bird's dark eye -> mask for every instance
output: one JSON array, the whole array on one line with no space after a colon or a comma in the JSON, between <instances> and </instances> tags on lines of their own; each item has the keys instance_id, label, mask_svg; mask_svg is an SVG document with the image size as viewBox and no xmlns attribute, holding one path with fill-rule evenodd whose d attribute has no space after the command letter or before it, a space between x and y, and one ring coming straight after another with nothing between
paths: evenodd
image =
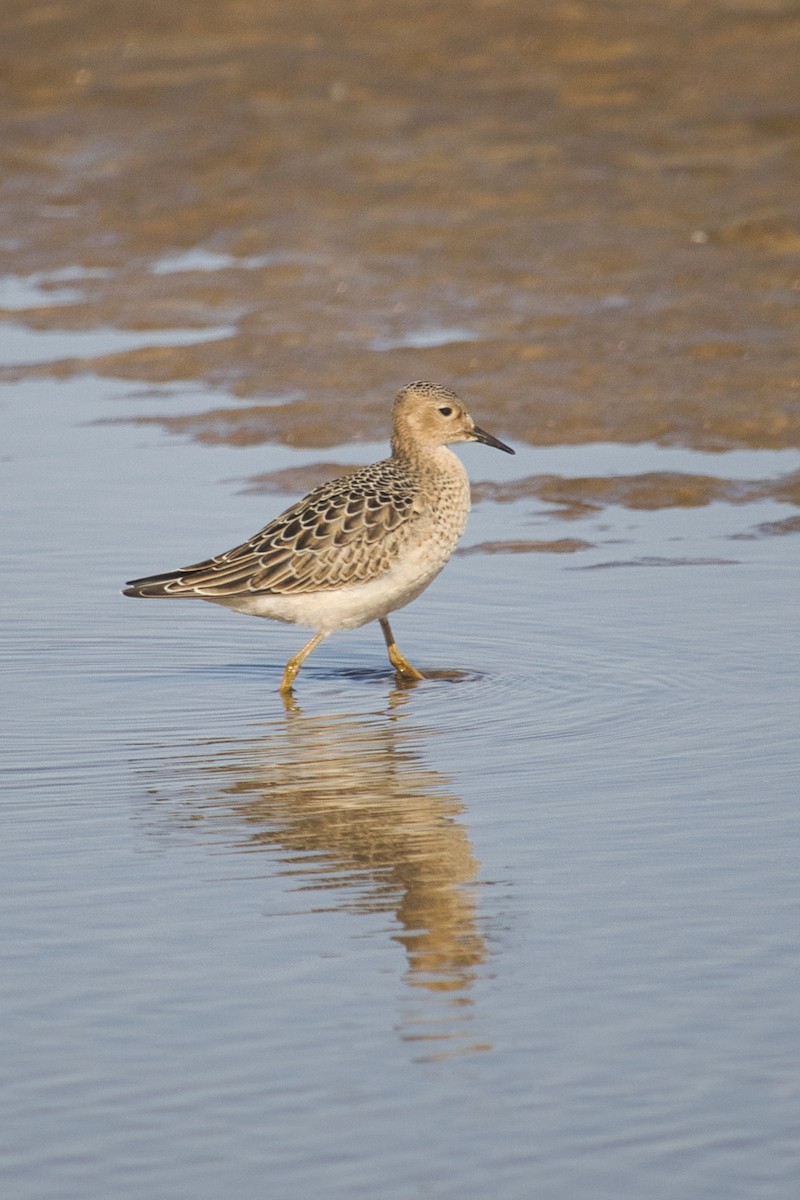
<instances>
[{"instance_id":1,"label":"bird's dark eye","mask_svg":"<svg viewBox=\"0 0 800 1200\"><path fill-rule=\"evenodd\" d=\"M440 414L446 417L452 415L453 411L452 407L448 406L441 406L438 410Z\"/></svg>"}]
</instances>

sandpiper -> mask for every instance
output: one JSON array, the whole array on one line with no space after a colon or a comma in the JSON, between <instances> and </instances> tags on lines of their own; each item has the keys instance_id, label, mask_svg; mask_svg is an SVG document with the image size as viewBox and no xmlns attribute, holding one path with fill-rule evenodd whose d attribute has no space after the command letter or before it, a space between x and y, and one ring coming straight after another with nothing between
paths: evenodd
<instances>
[{"instance_id":1,"label":"sandpiper","mask_svg":"<svg viewBox=\"0 0 800 1200\"><path fill-rule=\"evenodd\" d=\"M386 616L415 599L441 571L453 553L462 534L470 507L469 480L461 460L446 447L451 443L480 442L511 454L515 451L476 425L452 390L431 382L414 382L400 391L393 403L391 457L325 483L270 522L244 544L200 563L128 582L123 594L136 597L197 598L253 615L296 624L315 630L312 638L286 663L280 691L289 694L303 661L329 634L379 621L392 666L401 678L416 680L425 678L399 651Z\"/></svg>"}]
</instances>

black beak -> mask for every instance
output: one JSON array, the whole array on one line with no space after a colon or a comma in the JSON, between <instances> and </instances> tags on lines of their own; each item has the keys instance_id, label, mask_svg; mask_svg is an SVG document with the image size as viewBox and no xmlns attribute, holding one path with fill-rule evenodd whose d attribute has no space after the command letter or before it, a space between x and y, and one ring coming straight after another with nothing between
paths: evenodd
<instances>
[{"instance_id":1,"label":"black beak","mask_svg":"<svg viewBox=\"0 0 800 1200\"><path fill-rule=\"evenodd\" d=\"M472 439L510 454L516 454L513 449L477 426L475 426L472 432Z\"/></svg>"}]
</instances>

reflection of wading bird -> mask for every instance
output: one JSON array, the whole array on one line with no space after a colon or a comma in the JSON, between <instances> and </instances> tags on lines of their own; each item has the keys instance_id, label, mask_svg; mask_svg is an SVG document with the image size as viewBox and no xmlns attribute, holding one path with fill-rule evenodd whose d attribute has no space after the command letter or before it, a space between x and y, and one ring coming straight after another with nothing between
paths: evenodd
<instances>
[{"instance_id":1,"label":"reflection of wading bird","mask_svg":"<svg viewBox=\"0 0 800 1200\"><path fill-rule=\"evenodd\" d=\"M238 852L262 849L278 857L271 859L285 886L298 895L291 909L392 915L392 924L374 927L380 939L386 934L405 948L411 986L452 996L456 1007L438 1017L426 1008L425 1022L447 1016L446 1026L433 1036L451 1038L470 1036L464 1022L468 992L489 951L479 928L475 883L479 869L467 831L459 819L464 807L445 776L426 764L421 754L422 730L409 724L403 692L390 693L388 710L364 721L348 716L307 716L296 709L269 724L260 735L226 743L218 751L208 744L188 759L187 778L197 779L202 802L192 810L192 819L222 825L214 834L215 844ZM242 822L230 823L231 812Z\"/></svg>"},{"instance_id":2,"label":"reflection of wading bird","mask_svg":"<svg viewBox=\"0 0 800 1200\"><path fill-rule=\"evenodd\" d=\"M356 628L377 619L381 626L391 662L399 676L412 679L424 678L398 650L386 615L415 599L431 582L452 556L465 525L470 505L469 483L463 463L447 447L448 443L478 441L513 454L512 449L476 426L453 391L439 385L420 381L403 388L394 402L391 457L318 487L242 545L201 563L130 582L123 593L130 596L199 598L254 615L302 625L315 630L314 636L286 665L280 691L288 693L305 658L333 631Z\"/></svg>"}]
</instances>

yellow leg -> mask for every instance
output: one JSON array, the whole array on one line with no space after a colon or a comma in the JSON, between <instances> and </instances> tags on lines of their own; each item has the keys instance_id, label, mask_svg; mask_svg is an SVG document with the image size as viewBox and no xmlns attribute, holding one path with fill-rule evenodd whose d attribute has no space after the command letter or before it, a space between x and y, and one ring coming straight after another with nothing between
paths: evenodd
<instances>
[{"instance_id":1,"label":"yellow leg","mask_svg":"<svg viewBox=\"0 0 800 1200\"><path fill-rule=\"evenodd\" d=\"M426 677L410 663L400 651L395 642L391 628L386 618L380 618L380 624L387 647L390 662L400 676L415 680L422 680Z\"/></svg>"},{"instance_id":2,"label":"yellow leg","mask_svg":"<svg viewBox=\"0 0 800 1200\"><path fill-rule=\"evenodd\" d=\"M300 651L287 662L284 672L280 688L281 693L285 694L291 692L296 677L302 664L308 656L324 639L328 635L325 633L318 633L302 647Z\"/></svg>"}]
</instances>

